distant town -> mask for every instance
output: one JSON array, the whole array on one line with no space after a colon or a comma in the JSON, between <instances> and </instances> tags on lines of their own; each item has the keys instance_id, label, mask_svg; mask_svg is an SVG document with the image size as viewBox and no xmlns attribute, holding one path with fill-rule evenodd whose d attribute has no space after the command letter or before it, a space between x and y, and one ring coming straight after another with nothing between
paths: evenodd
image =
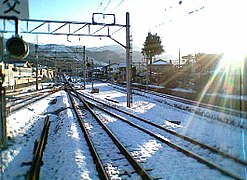
<instances>
[{"instance_id":1,"label":"distant town","mask_svg":"<svg viewBox=\"0 0 247 180\"><path fill-rule=\"evenodd\" d=\"M222 57L222 54L208 54L202 53L183 55L175 60L156 59L150 64L140 53L136 52L136 56L132 63L132 83L151 84L161 86L168 88L174 88L178 87L192 90L193 91L201 91L210 80L214 72L215 72ZM64 73L75 76L83 76L83 60L81 48L58 46L60 45L46 45L39 48L38 71L38 76L40 81L54 81L60 73ZM93 62L93 67L86 67L87 75L89 79L92 75L92 71L94 79L122 82L126 81L126 63L123 55L124 51L118 53L114 51L98 48L97 51L87 51L87 63L92 64ZM14 85L30 83L35 81L35 75L36 69L34 51L31 45L30 54L26 59L20 60L13 58L7 59L7 55L1 55L4 59L1 63L1 68L5 75L5 80L4 85L12 89ZM215 87L214 83L216 83L218 87L218 93L228 93L239 94L240 86L231 85L233 82L228 82L231 87L229 92L229 88L224 90L225 82L220 85L219 86L220 78L227 75L224 71L219 71L212 82L212 87ZM236 84L240 84L239 80L240 72L236 70L232 75L232 80ZM213 89L209 89L209 91L213 91Z\"/></svg>"}]
</instances>

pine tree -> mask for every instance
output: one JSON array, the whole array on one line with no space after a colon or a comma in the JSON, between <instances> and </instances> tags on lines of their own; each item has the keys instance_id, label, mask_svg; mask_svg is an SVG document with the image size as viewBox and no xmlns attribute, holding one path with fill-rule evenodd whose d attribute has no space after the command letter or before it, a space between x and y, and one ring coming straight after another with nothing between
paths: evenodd
<instances>
[{"instance_id":1,"label":"pine tree","mask_svg":"<svg viewBox=\"0 0 247 180\"><path fill-rule=\"evenodd\" d=\"M149 59L150 65L150 77L149 77L151 81L152 76L151 74L152 70L151 69L152 61L153 57L160 54L164 52L163 46L161 44L162 42L160 36L157 35L157 33L155 34L150 33L152 32L148 32L148 36L147 36L145 41L144 44L144 48L142 50L143 55L145 52L146 57Z\"/></svg>"}]
</instances>

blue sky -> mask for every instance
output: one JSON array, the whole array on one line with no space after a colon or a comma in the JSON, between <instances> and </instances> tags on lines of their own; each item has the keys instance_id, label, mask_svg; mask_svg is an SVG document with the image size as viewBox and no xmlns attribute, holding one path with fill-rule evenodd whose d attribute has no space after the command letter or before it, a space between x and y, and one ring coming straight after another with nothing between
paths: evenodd
<instances>
[{"instance_id":1,"label":"blue sky","mask_svg":"<svg viewBox=\"0 0 247 180\"><path fill-rule=\"evenodd\" d=\"M238 50L245 51L243 46L247 41L246 35L247 29L245 19L247 16L245 8L247 4L245 0L181 0L117 0L72 0L68 1L62 0L29 0L29 13L31 19L54 20L76 21L87 22L91 22L92 13L99 12L116 14L117 23L121 24L125 24L125 13L129 11L130 15L131 30L133 37L133 46L142 48L148 32L157 33L161 38L167 53L173 54L177 54L180 47L182 54L204 52L213 53L232 50L238 54ZM90 38L82 37L80 41L72 38L70 42L64 37L38 36L39 43L56 43L69 45L73 45L77 44L89 47L96 46L102 46L116 43L108 39ZM116 34L116 39L125 44L125 32ZM31 36L31 41L35 41L35 37Z\"/></svg>"},{"instance_id":2,"label":"blue sky","mask_svg":"<svg viewBox=\"0 0 247 180\"><path fill-rule=\"evenodd\" d=\"M65 0L29 0L30 18L35 19L39 19L60 20L69 20L80 21L84 21L85 16L88 16L85 18L87 18L95 11L96 11L97 7L100 3L100 1L91 0L69 0L71 1Z\"/></svg>"}]
</instances>

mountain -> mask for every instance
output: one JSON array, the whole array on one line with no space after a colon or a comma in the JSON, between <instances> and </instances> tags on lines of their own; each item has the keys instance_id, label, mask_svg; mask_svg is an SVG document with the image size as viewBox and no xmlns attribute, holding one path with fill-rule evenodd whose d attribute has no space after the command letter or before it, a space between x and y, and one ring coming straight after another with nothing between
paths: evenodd
<instances>
[{"instance_id":1,"label":"mountain","mask_svg":"<svg viewBox=\"0 0 247 180\"><path fill-rule=\"evenodd\" d=\"M81 46L69 46L54 44L49 44L47 45L39 45L38 48L39 61L42 62L44 58L45 59L63 59L79 61L83 61L83 47ZM123 47L115 45L110 45L112 46L94 47L90 48L86 48L86 56L94 59L94 63L98 65L106 65L110 63L117 63L126 62L126 51ZM132 56L132 61L135 62L141 62L142 60L142 56L140 52L138 51L133 51ZM30 54L28 58L26 59L33 59L35 56L35 45L33 44L29 44Z\"/></svg>"},{"instance_id":2,"label":"mountain","mask_svg":"<svg viewBox=\"0 0 247 180\"><path fill-rule=\"evenodd\" d=\"M97 59L101 57L104 59L102 59L103 61L108 63L110 60L110 62L114 62L118 63L121 62L125 62L126 60L126 51L123 47L116 45L109 45L111 46L96 47L88 48L87 51L92 53L89 54L95 59ZM132 61L135 62L142 62L142 55L140 51L133 51L132 54Z\"/></svg>"},{"instance_id":3,"label":"mountain","mask_svg":"<svg viewBox=\"0 0 247 180\"><path fill-rule=\"evenodd\" d=\"M108 65L109 61L111 63L115 62L116 63L124 62L125 61L124 57L119 54L116 52L110 50L96 51L95 52L87 50L86 52L87 56L93 58L95 61L107 63Z\"/></svg>"}]
</instances>

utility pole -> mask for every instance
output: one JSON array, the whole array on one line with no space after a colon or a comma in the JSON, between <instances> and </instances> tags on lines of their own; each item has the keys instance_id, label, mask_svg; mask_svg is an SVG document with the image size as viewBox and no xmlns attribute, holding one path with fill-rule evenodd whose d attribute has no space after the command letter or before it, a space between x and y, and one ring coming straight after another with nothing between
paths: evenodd
<instances>
[{"instance_id":1,"label":"utility pole","mask_svg":"<svg viewBox=\"0 0 247 180\"><path fill-rule=\"evenodd\" d=\"M0 151L3 148L7 147L7 133L6 110L6 90L4 86L3 86L5 75L2 71L3 68L0 64ZM1 57L0 57L3 64L4 66L4 51L3 38L1 35L0 40L0 53ZM2 172L2 167L1 169L1 174Z\"/></svg>"},{"instance_id":2,"label":"utility pole","mask_svg":"<svg viewBox=\"0 0 247 180\"><path fill-rule=\"evenodd\" d=\"M2 72L2 68L0 65L0 104L1 108L0 115L0 132L1 130L0 135L0 149L6 147L7 147L7 135L6 118L6 101L5 96L6 98L6 91L4 86L3 88L4 76L5 76Z\"/></svg>"},{"instance_id":3,"label":"utility pole","mask_svg":"<svg viewBox=\"0 0 247 180\"><path fill-rule=\"evenodd\" d=\"M69 72L69 73L72 83L73 81L73 70L72 63L73 62L69 63L68 64L69 68L68 66Z\"/></svg>"},{"instance_id":4,"label":"utility pole","mask_svg":"<svg viewBox=\"0 0 247 180\"><path fill-rule=\"evenodd\" d=\"M94 75L94 62L92 58L91 61L91 77L92 89L92 93L94 89L94 81L93 83L94 79L93 77Z\"/></svg>"},{"instance_id":5,"label":"utility pole","mask_svg":"<svg viewBox=\"0 0 247 180\"><path fill-rule=\"evenodd\" d=\"M146 55L147 54L144 54L144 58L146 61L146 90L148 90L148 59Z\"/></svg>"},{"instance_id":6,"label":"utility pole","mask_svg":"<svg viewBox=\"0 0 247 180\"><path fill-rule=\"evenodd\" d=\"M54 73L55 71L54 76L53 78L54 80L55 85L57 83L57 79L59 72L60 71L58 67L57 61L58 60L54 59L55 62L54 63L55 68Z\"/></svg>"},{"instance_id":7,"label":"utility pole","mask_svg":"<svg viewBox=\"0 0 247 180\"><path fill-rule=\"evenodd\" d=\"M35 52L36 66L36 90L38 90L38 44L35 44Z\"/></svg>"},{"instance_id":8,"label":"utility pole","mask_svg":"<svg viewBox=\"0 0 247 180\"><path fill-rule=\"evenodd\" d=\"M111 64L110 59L108 64L109 64L107 71L107 79L110 83L110 68Z\"/></svg>"},{"instance_id":9,"label":"utility pole","mask_svg":"<svg viewBox=\"0 0 247 180\"><path fill-rule=\"evenodd\" d=\"M179 49L179 69L180 67L181 62L180 61L181 61L180 58L180 47Z\"/></svg>"},{"instance_id":10,"label":"utility pole","mask_svg":"<svg viewBox=\"0 0 247 180\"><path fill-rule=\"evenodd\" d=\"M86 89L86 53L85 46L83 46L83 69L84 83L84 89Z\"/></svg>"},{"instance_id":11,"label":"utility pole","mask_svg":"<svg viewBox=\"0 0 247 180\"><path fill-rule=\"evenodd\" d=\"M131 61L130 50L130 27L129 14L127 11L126 16L126 73L127 89L127 107L131 107L132 101L131 82L131 65L132 65Z\"/></svg>"}]
</instances>

